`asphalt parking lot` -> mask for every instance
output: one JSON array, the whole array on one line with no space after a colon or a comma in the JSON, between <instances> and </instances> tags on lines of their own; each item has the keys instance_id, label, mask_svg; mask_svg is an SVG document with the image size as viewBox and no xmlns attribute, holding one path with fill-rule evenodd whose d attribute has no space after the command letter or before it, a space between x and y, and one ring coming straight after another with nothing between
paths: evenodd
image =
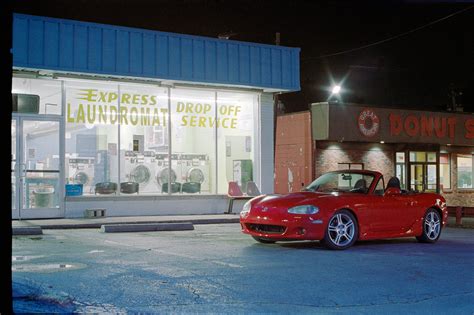
<instances>
[{"instance_id":1,"label":"asphalt parking lot","mask_svg":"<svg viewBox=\"0 0 474 315\"><path fill-rule=\"evenodd\" d=\"M316 242L282 243L264 245L241 233L239 224L195 225L194 231L126 233L115 234L101 233L96 229L66 230L45 230L43 236L16 236L13 240L13 280L15 312L86 312L209 313L293 313L380 314L384 313L417 314L474 314L474 229L446 228L437 244L419 244L414 238L356 243L354 247L345 251L328 251Z\"/></svg>"}]
</instances>

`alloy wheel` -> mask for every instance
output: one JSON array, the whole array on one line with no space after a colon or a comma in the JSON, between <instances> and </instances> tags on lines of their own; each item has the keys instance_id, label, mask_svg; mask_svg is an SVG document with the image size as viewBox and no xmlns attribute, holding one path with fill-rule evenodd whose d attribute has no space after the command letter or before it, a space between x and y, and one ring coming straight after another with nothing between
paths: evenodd
<instances>
[{"instance_id":1,"label":"alloy wheel","mask_svg":"<svg viewBox=\"0 0 474 315\"><path fill-rule=\"evenodd\" d=\"M439 216L435 211L430 211L427 215L424 221L424 230L427 237L431 240L436 240L438 237L440 233L441 228L441 224Z\"/></svg>"},{"instance_id":2,"label":"alloy wheel","mask_svg":"<svg viewBox=\"0 0 474 315\"><path fill-rule=\"evenodd\" d=\"M354 237L355 233L355 224L351 217L344 213L338 213L332 217L328 225L328 234L329 238L333 244L339 247L343 247L351 243Z\"/></svg>"}]
</instances>

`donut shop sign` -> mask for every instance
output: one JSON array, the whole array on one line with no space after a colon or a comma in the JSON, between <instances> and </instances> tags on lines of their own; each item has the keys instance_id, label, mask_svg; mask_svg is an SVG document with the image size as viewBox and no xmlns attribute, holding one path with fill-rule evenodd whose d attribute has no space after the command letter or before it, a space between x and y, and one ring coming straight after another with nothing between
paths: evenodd
<instances>
[{"instance_id":1,"label":"donut shop sign","mask_svg":"<svg viewBox=\"0 0 474 315\"><path fill-rule=\"evenodd\" d=\"M356 104L329 105L328 103L315 103L311 104L312 118L313 140L368 142L403 143L449 144L464 146L474 146L474 114L453 112L439 112L389 108L385 107L372 107Z\"/></svg>"},{"instance_id":2,"label":"donut shop sign","mask_svg":"<svg viewBox=\"0 0 474 315\"><path fill-rule=\"evenodd\" d=\"M474 118L465 119L462 124L456 116L441 117L431 113L415 115L414 114L408 115L404 117L399 114L394 114L389 114L390 130L390 135L393 136L406 135L410 137L435 137L439 139L449 138L450 139L455 139L457 133L455 129L459 128L463 130L464 139L474 139Z\"/></svg>"}]
</instances>

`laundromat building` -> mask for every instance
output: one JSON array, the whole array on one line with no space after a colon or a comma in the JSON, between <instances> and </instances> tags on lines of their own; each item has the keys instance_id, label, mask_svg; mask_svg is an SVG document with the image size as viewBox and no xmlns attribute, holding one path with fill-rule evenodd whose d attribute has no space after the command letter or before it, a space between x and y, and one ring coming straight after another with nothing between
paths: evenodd
<instances>
[{"instance_id":1,"label":"laundromat building","mask_svg":"<svg viewBox=\"0 0 474 315\"><path fill-rule=\"evenodd\" d=\"M273 156L274 94L299 91L299 48L250 43L28 15L13 14L12 145L11 149L12 183L12 218L82 217L87 209L106 209L107 216L221 213L226 211L228 182L235 181L245 190L246 182L253 181L263 193L273 193Z\"/></svg>"}]
</instances>

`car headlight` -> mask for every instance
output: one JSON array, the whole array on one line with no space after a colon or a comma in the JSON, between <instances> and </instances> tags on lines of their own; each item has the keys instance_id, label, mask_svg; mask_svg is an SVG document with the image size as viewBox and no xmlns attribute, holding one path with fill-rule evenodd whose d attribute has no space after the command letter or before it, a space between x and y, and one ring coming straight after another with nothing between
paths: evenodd
<instances>
[{"instance_id":1,"label":"car headlight","mask_svg":"<svg viewBox=\"0 0 474 315\"><path fill-rule=\"evenodd\" d=\"M249 216L247 215L249 214L251 207L251 202L250 200L246 202L243 207L241 213L240 211L240 216L243 217Z\"/></svg>"},{"instance_id":2,"label":"car headlight","mask_svg":"<svg viewBox=\"0 0 474 315\"><path fill-rule=\"evenodd\" d=\"M315 206L311 205L303 205L294 207L288 209L288 213L297 214L315 214L319 212L319 208Z\"/></svg>"}]
</instances>

